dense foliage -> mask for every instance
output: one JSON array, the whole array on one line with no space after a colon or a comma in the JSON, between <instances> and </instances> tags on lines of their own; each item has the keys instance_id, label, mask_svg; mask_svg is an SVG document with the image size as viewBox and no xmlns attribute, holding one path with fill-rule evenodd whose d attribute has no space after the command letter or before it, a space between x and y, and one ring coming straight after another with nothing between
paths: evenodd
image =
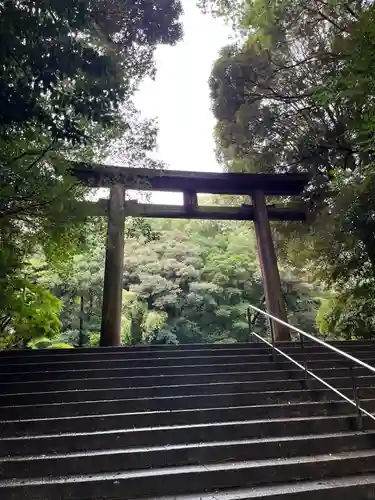
<instances>
[{"instance_id":1,"label":"dense foliage","mask_svg":"<svg viewBox=\"0 0 375 500\"><path fill-rule=\"evenodd\" d=\"M375 52L375 8L372 2L289 0L283 2L264 0L202 0L203 7L217 15L230 19L238 32L238 42L224 48L212 71L210 82L213 110L217 119L216 133L218 158L229 171L280 172L308 171L312 179L304 201L309 211L310 223L303 228L280 225L278 235L279 250L288 264L299 270L307 280L318 280L334 294L319 317L323 331L329 329L346 336L371 336L374 312L375 272L374 138Z\"/></svg>"},{"instance_id":2,"label":"dense foliage","mask_svg":"<svg viewBox=\"0 0 375 500\"><path fill-rule=\"evenodd\" d=\"M181 36L179 18L181 7L178 0L131 1L115 0L31 0L2 0L0 4L0 242L0 334L7 336L11 345L19 345L15 332L27 327L19 319L30 314L21 303L23 297L29 305L41 300L47 308L47 296L42 299L24 267L36 252L43 252L48 262L63 261L79 251L87 236L86 214L81 205L88 193L86 189L76 184L69 174L69 161L83 159L87 161L107 156L109 152L124 164L131 162L139 166L154 164L146 155L155 145L155 123L142 120L130 100L142 77L154 75L153 55L156 45L162 43L174 44ZM28 327L31 335L44 335L53 327L48 318L38 327L41 316ZM59 310L51 302L50 312Z\"/></svg>"},{"instance_id":3,"label":"dense foliage","mask_svg":"<svg viewBox=\"0 0 375 500\"><path fill-rule=\"evenodd\" d=\"M246 312L249 303L262 305L263 292L257 258L254 233L250 223L235 223L187 221L166 221L152 222L152 236L147 239L141 234L130 233L125 245L124 294L123 301L122 343L135 344L142 342L225 342L248 341L248 326ZM61 300L61 312L62 332L53 341L75 345L97 345L99 337L104 260L104 233L92 239L90 249L74 257L73 264L62 268L53 273L48 269L40 271L37 282L48 288ZM283 289L290 321L312 331L315 327L315 314L320 302L316 290L301 282L287 269L282 269ZM265 325L259 322L256 327L264 331Z\"/></svg>"}]
</instances>

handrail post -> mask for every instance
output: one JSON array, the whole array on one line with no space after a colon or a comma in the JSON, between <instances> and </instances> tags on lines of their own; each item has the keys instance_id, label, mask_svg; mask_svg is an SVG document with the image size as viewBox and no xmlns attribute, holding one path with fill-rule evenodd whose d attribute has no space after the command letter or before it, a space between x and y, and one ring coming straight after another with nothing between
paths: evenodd
<instances>
[{"instance_id":1,"label":"handrail post","mask_svg":"<svg viewBox=\"0 0 375 500\"><path fill-rule=\"evenodd\" d=\"M305 388L307 388L307 381L308 377L307 368L307 356L304 339L302 334L301 333L299 334L300 340L300 344L302 349L304 368L304 380Z\"/></svg>"},{"instance_id":2,"label":"handrail post","mask_svg":"<svg viewBox=\"0 0 375 500\"><path fill-rule=\"evenodd\" d=\"M355 376L353 364L350 364L349 369L350 371L351 381L352 379L353 397L356 405L357 413L357 426L358 430L362 430L363 426L363 419L361 410L360 405L360 401L358 388Z\"/></svg>"},{"instance_id":3,"label":"handrail post","mask_svg":"<svg viewBox=\"0 0 375 500\"><path fill-rule=\"evenodd\" d=\"M271 335L272 347L272 357L273 361L276 361L275 341L275 334L273 326L273 322L271 318L268 318L270 331Z\"/></svg>"},{"instance_id":4,"label":"handrail post","mask_svg":"<svg viewBox=\"0 0 375 500\"><path fill-rule=\"evenodd\" d=\"M249 336L248 338L250 343L252 338L251 323L251 314L250 307L248 307L247 310L248 328L248 332Z\"/></svg>"}]
</instances>

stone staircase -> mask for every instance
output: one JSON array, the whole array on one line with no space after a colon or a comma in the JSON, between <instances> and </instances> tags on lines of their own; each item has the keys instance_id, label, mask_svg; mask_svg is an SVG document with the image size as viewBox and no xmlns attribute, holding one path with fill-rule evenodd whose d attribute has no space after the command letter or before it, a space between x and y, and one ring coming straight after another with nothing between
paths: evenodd
<instances>
[{"instance_id":1,"label":"stone staircase","mask_svg":"<svg viewBox=\"0 0 375 500\"><path fill-rule=\"evenodd\" d=\"M268 348L258 344L151 346L128 348L79 349L72 351L25 351L0 353L0 500L92 500L96 499L233 500L245 499L282 500L354 500L375 499L375 427L371 419L364 419L365 432L356 431L355 409L315 381L304 382L302 373L283 360L272 362ZM349 396L352 396L352 383L346 364L324 348L310 346L308 350L309 368ZM362 404L367 410L375 412L375 377L359 367L356 372L359 381ZM375 342L337 342L336 346L375 366ZM299 361L304 360L300 347L290 342L283 349Z\"/></svg>"}]
</instances>

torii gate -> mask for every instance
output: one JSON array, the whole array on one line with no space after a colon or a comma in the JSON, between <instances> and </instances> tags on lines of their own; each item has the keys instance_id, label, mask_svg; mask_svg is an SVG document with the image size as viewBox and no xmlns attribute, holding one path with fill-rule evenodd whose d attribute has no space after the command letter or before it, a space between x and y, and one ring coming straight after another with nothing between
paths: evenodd
<instances>
[{"instance_id":1,"label":"torii gate","mask_svg":"<svg viewBox=\"0 0 375 500\"><path fill-rule=\"evenodd\" d=\"M290 207L267 206L265 196L284 197L301 195L309 179L308 174L257 174L235 173L210 173L168 170L139 169L77 163L72 168L72 173L78 180L91 187L110 187L110 200L101 200L95 206L95 215L108 215L108 221L100 346L119 346L120 344L124 257L124 229L126 217L211 219L220 220L253 220L255 224L256 239L266 301L268 312L286 322L287 320L275 250L269 221L306 221L306 212ZM149 191L182 192L184 197L184 204L180 206L145 204L125 200L125 189ZM248 195L253 203L237 207L205 206L199 207L197 201L197 193L229 195ZM289 329L274 321L273 328L276 342L290 340Z\"/></svg>"}]
</instances>

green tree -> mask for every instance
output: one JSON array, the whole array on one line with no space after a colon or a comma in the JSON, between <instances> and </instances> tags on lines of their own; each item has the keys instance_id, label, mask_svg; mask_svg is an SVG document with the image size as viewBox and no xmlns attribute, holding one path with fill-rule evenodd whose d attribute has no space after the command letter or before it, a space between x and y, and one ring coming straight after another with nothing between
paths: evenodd
<instances>
[{"instance_id":1,"label":"green tree","mask_svg":"<svg viewBox=\"0 0 375 500\"><path fill-rule=\"evenodd\" d=\"M61 302L53 294L37 284L33 284L25 280L22 284L22 288L18 286L17 293L14 293L8 311L4 307L0 321L1 325L0 336L0 348L28 347L28 345L31 341L41 339L47 339L48 342L59 334L61 325L59 317L61 309Z\"/></svg>"},{"instance_id":2,"label":"green tree","mask_svg":"<svg viewBox=\"0 0 375 500\"><path fill-rule=\"evenodd\" d=\"M219 221L160 220L151 222L141 221L133 228L130 220L126 225L128 229L125 245L125 265L123 281L122 327L121 344L158 343L233 342L248 340L247 308L249 304L262 305L263 291L257 257L255 236L251 224ZM92 233L85 252L73 256L69 263L63 263L52 271L38 256L30 263L33 267L32 274L38 285L50 290L59 298L61 306L61 332L53 339L54 343L80 345L84 333L84 345L98 345L101 315L101 307L104 266L104 251L105 231ZM317 289L299 280L290 268L281 267L282 284L289 316L292 323L312 331L315 327L315 315L319 302ZM259 321L256 326L259 332L265 332L266 322ZM216 202L234 203L227 198Z\"/></svg>"},{"instance_id":3,"label":"green tree","mask_svg":"<svg viewBox=\"0 0 375 500\"><path fill-rule=\"evenodd\" d=\"M141 239L126 241L124 285L133 293L131 307L124 307L124 312L133 322L132 336L139 342L147 339L144 328L148 318L161 318L165 323L157 328L161 335L171 333L180 343L230 341L248 341L248 327L246 313L249 304L261 305L263 293L256 252L255 235L247 223L196 221L157 221L151 225L160 235L159 240L144 245ZM318 301L313 298L315 290L297 280L291 271L282 269L282 283L287 302L288 311L295 323L311 330L315 327L315 317ZM258 328L264 331L264 324L260 323Z\"/></svg>"},{"instance_id":4,"label":"green tree","mask_svg":"<svg viewBox=\"0 0 375 500\"><path fill-rule=\"evenodd\" d=\"M61 3L56 0L36 1L10 1L1 2L0 19L0 59L2 70L0 89L0 315L7 318L13 301L15 314L17 298L21 289L24 263L35 253L44 252L49 262L58 262L82 250L82 245L88 233L84 223L90 214L84 210L82 203L90 192L71 178L69 167L72 160L89 160L107 157L109 152L124 164L155 165L146 155L155 144L155 123L151 120L142 120L130 100L142 77L154 75L153 53L158 43L175 43L182 34L178 19L182 8L177 0L136 1L98 0L87 2L76 0Z\"/></svg>"},{"instance_id":5,"label":"green tree","mask_svg":"<svg viewBox=\"0 0 375 500\"><path fill-rule=\"evenodd\" d=\"M341 288L347 294L357 297L375 277L374 236L374 173L372 156L373 146L373 67L374 21L373 6L365 2L267 2L263 0L208 0L204 5L214 8L216 14L232 19L242 38L233 46L224 48L213 70L210 83L213 107L217 120L216 132L218 156L224 166L231 171L282 172L308 171L312 178L303 203L309 212L309 225L279 224L277 239L279 251L285 262L310 280L317 279L326 287ZM355 328L352 334L361 335ZM343 301L351 307L352 301ZM367 307L362 310L371 313Z\"/></svg>"}]
</instances>

